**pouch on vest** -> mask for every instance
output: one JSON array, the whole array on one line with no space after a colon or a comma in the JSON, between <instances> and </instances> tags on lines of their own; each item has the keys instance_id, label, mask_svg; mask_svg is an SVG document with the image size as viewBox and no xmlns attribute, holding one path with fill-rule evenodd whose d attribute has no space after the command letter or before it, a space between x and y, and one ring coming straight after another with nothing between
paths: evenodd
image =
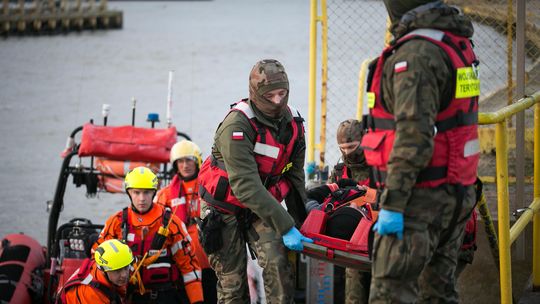
<instances>
[{"instance_id":1,"label":"pouch on vest","mask_svg":"<svg viewBox=\"0 0 540 304\"><path fill-rule=\"evenodd\" d=\"M386 146L390 144L390 149L392 148L393 142L393 136L390 136L390 133L383 131L376 131L372 132L369 132L363 136L360 148L363 148L367 163L371 166L382 166L386 164L388 160L384 158L384 151Z\"/></svg>"},{"instance_id":2,"label":"pouch on vest","mask_svg":"<svg viewBox=\"0 0 540 304\"><path fill-rule=\"evenodd\" d=\"M199 225L200 232L200 238L201 244L206 254L211 254L216 252L222 248L223 246L222 227L225 225L223 221L220 213L212 209L210 213L201 221Z\"/></svg>"},{"instance_id":3,"label":"pouch on vest","mask_svg":"<svg viewBox=\"0 0 540 304\"><path fill-rule=\"evenodd\" d=\"M477 132L471 132L471 129L476 130L477 126L473 125L474 126L466 126L459 128L452 129L447 131L448 135L448 144L456 147L456 149L450 149L450 153L448 156L448 164L455 164L455 166L448 166L448 178L450 183L456 183L460 182L466 185L474 184L477 178L476 171L470 170L462 170L458 172L458 168L462 168L466 166L470 166L476 168L479 160L480 150Z\"/></svg>"}]
</instances>

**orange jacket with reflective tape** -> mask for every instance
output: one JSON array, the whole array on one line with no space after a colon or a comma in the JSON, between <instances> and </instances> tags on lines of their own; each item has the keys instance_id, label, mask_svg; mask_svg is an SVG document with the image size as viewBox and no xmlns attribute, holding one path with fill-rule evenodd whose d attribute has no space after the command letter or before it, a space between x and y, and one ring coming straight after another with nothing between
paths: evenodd
<instances>
[{"instance_id":1,"label":"orange jacket with reflective tape","mask_svg":"<svg viewBox=\"0 0 540 304\"><path fill-rule=\"evenodd\" d=\"M199 233L194 218L196 217L200 217L200 200L198 194L198 183L197 179L189 181L183 181L176 175L168 186L160 190L156 196L156 202L170 208L178 217L186 223L189 223L187 227L189 233L192 239L192 246L198 259L202 269L211 268L207 257L199 241Z\"/></svg>"},{"instance_id":2,"label":"orange jacket with reflective tape","mask_svg":"<svg viewBox=\"0 0 540 304\"><path fill-rule=\"evenodd\" d=\"M187 294L191 302L203 301L202 285L201 280L201 269L192 244L192 239L188 232L184 223L172 213L170 221L169 232L164 244L160 257L156 262L149 265L141 267L141 276L145 285L151 282L144 282L149 277L144 275L145 272L157 272L160 268L169 269L176 266L182 277ZM141 259L145 253L142 249L147 242L144 240L152 240L158 231L162 224L163 217L165 213L165 208L161 205L153 203L151 209L144 214L140 214L134 211L131 207L127 209L128 213L129 228L127 235L127 242L130 246L134 255ZM108 219L97 241L94 245L94 249L105 240L112 239L123 239L123 232L122 225L123 211L120 211ZM170 255L174 265L166 265L160 262L161 255ZM147 258L158 253L157 250L150 250ZM136 240L142 240L143 244L133 243ZM176 284L179 282L170 282Z\"/></svg>"},{"instance_id":3,"label":"orange jacket with reflective tape","mask_svg":"<svg viewBox=\"0 0 540 304\"><path fill-rule=\"evenodd\" d=\"M88 268L83 270L84 263L68 280L64 285L66 288L59 293L59 300L63 303L89 304L100 303L108 304L111 303L119 304L124 303L124 299L126 292L126 288L113 286L109 281L104 273L98 269L94 261L89 261L92 265ZM104 292L99 289L109 290L109 295L117 295L122 302L120 303L111 298ZM97 289L96 284L101 287ZM77 280L77 284L73 282ZM79 273L82 271L86 273Z\"/></svg>"}]
</instances>

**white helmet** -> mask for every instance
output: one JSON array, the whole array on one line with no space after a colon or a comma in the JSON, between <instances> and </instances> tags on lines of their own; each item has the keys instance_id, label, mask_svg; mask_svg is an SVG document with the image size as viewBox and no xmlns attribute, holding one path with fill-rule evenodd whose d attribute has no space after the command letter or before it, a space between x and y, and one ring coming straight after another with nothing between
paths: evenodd
<instances>
[{"instance_id":1,"label":"white helmet","mask_svg":"<svg viewBox=\"0 0 540 304\"><path fill-rule=\"evenodd\" d=\"M200 148L194 143L190 141L186 140L181 141L176 143L172 148L170 154L170 160L174 167L175 162L179 159L184 158L188 158L194 160L200 169L202 162L202 154Z\"/></svg>"}]
</instances>

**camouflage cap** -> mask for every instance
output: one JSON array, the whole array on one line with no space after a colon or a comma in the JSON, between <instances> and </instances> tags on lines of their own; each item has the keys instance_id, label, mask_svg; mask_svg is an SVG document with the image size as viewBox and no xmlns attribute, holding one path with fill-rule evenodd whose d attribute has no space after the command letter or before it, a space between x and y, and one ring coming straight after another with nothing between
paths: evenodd
<instances>
[{"instance_id":1,"label":"camouflage cap","mask_svg":"<svg viewBox=\"0 0 540 304\"><path fill-rule=\"evenodd\" d=\"M383 0L391 20L392 24L397 23L402 17L405 13L421 5L432 2L436 2L438 1L430 0Z\"/></svg>"},{"instance_id":2,"label":"camouflage cap","mask_svg":"<svg viewBox=\"0 0 540 304\"><path fill-rule=\"evenodd\" d=\"M286 106L288 101L288 93L282 100L280 104L275 104L263 97L263 95L268 92L277 89L285 89L289 92L289 84L287 75L283 66L279 61L272 59L266 59L257 62L250 72L249 81L249 90L250 98L259 110L270 117L279 117Z\"/></svg>"},{"instance_id":3,"label":"camouflage cap","mask_svg":"<svg viewBox=\"0 0 540 304\"><path fill-rule=\"evenodd\" d=\"M339 124L337 131L337 140L338 144L347 143L355 141L359 141L362 139L363 133L362 123L359 121L354 119L350 119L344 121Z\"/></svg>"}]
</instances>

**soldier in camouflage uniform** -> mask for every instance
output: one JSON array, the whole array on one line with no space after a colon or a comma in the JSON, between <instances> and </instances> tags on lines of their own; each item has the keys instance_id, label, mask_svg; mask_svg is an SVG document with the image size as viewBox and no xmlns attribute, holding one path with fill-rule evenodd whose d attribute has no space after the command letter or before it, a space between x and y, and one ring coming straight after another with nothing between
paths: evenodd
<instances>
[{"instance_id":1,"label":"soldier in camouflage uniform","mask_svg":"<svg viewBox=\"0 0 540 304\"><path fill-rule=\"evenodd\" d=\"M362 143L369 165L386 169L377 173L385 185L380 199L382 208L374 228L376 232L374 243L370 303L458 303L458 295L455 286L455 271L458 253L462 241L465 223L469 217L475 201L474 187L471 183L475 176L478 156L476 131L478 90L464 99L458 99L456 69L450 65L450 55L435 42L418 38L399 40L416 29L436 29L445 32L445 38L451 34L461 41L456 49L473 53L466 37L471 37L473 33L472 23L456 9L448 6L439 1L405 0L401 1L384 0L391 21L395 47L392 52L385 52L382 64L376 67L372 84L379 80L380 86L371 86L374 96L370 106L369 132L364 137ZM457 146L461 148L455 155L461 163L467 163L454 176L459 182L448 181L438 184L430 183L429 178L423 188L418 186L424 177L421 173L430 167L436 156L449 152ZM441 126L439 117L445 107L457 100L465 107L451 130L462 130L463 137L455 136L455 141L440 148L441 135L452 133ZM448 179L453 163L447 160L445 171L447 175L439 178ZM384 112L392 114L382 118L373 114ZM472 71L476 66L466 63L466 68ZM390 148L385 146L390 139L394 141Z\"/></svg>"},{"instance_id":2,"label":"soldier in camouflage uniform","mask_svg":"<svg viewBox=\"0 0 540 304\"><path fill-rule=\"evenodd\" d=\"M218 303L249 303L248 285L246 271L247 260L246 243L257 257L260 265L263 269L264 289L267 303L294 303L294 284L293 271L287 257L288 249L302 250L302 241L311 241L300 234L295 225L301 223L306 217L305 203L306 199L304 169L305 145L302 121L297 111L288 105L289 83L283 66L277 60L264 60L257 63L251 71L249 81L249 98L238 103L228 114L216 131L211 156L206 160L200 175L202 196L201 211L201 218L217 213L222 222L221 233L223 245L216 251L209 254L209 260L218 277ZM219 200L218 193L207 195L215 186L210 182L219 163L224 166L230 187L227 193L233 194L241 204L232 203L232 198ZM281 158L283 155L289 155L283 168L279 168L278 181L271 182L276 176L261 177L261 167L266 165L260 159ZM238 213L249 209L256 216L249 216L248 228L244 218L240 224ZM286 148L269 147L271 138L276 140L278 146ZM280 205L283 198L286 202L287 210ZM265 144L259 139L264 135L266 139ZM280 186L277 195L275 191L276 184ZM290 245L291 236L296 242ZM271 169L275 171L275 161ZM233 204L232 212L227 212ZM267 157L275 152L272 158Z\"/></svg>"},{"instance_id":3,"label":"soldier in camouflage uniform","mask_svg":"<svg viewBox=\"0 0 540 304\"><path fill-rule=\"evenodd\" d=\"M349 178L360 184L366 185L369 177L369 168L365 159L364 152L360 147L360 143L363 135L364 129L360 121L353 119L349 119L340 123L337 130L337 142L341 152L343 162L336 165L333 170L330 178L331 182L336 182L340 179ZM368 302L371 275L370 273L362 272L352 268L347 268L345 271L345 279L344 302L348 304L363 304ZM335 265L335 297L336 303L342 302L343 285L340 278L343 274L343 268Z\"/></svg>"}]
</instances>

